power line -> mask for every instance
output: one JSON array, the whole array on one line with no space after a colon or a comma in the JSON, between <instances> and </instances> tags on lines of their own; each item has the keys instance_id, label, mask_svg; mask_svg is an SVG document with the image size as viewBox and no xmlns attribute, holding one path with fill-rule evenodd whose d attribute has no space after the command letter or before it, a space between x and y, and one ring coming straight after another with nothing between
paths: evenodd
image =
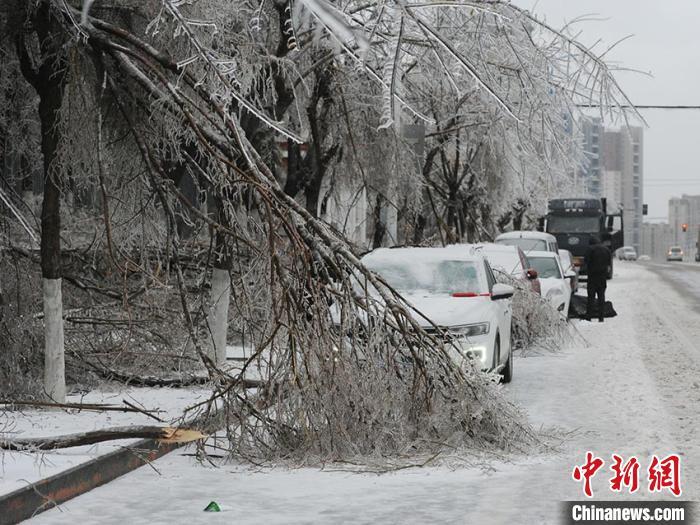
<instances>
[{"instance_id":1,"label":"power line","mask_svg":"<svg viewBox=\"0 0 700 525\"><path fill-rule=\"evenodd\" d=\"M668 178L650 177L652 178L647 178L644 180L649 181L663 181L667 182L672 181L700 181L700 178L696 177L688 178Z\"/></svg>"},{"instance_id":2,"label":"power line","mask_svg":"<svg viewBox=\"0 0 700 525\"><path fill-rule=\"evenodd\" d=\"M659 109L682 110L700 110L700 105L618 105L617 108L624 109ZM592 104L576 104L576 107L583 108L591 108L610 107L610 105Z\"/></svg>"}]
</instances>

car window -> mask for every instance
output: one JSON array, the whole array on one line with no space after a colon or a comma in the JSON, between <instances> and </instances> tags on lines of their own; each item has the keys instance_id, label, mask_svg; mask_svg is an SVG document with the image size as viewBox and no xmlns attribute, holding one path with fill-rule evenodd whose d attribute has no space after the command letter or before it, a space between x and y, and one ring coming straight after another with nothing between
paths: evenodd
<instances>
[{"instance_id":1,"label":"car window","mask_svg":"<svg viewBox=\"0 0 700 525\"><path fill-rule=\"evenodd\" d=\"M559 265L556 259L551 257L528 257L532 268L534 268L538 273L539 278L562 278L562 276Z\"/></svg>"},{"instance_id":2,"label":"car window","mask_svg":"<svg viewBox=\"0 0 700 525\"><path fill-rule=\"evenodd\" d=\"M485 251L484 254L492 271L495 273L504 273L513 276L521 276L523 268L519 253L514 251L506 253L494 251Z\"/></svg>"},{"instance_id":3,"label":"car window","mask_svg":"<svg viewBox=\"0 0 700 525\"><path fill-rule=\"evenodd\" d=\"M368 268L374 271L384 278L391 287L402 293L425 293L441 295L447 295L457 292L466 292L481 293L485 291L475 262L471 261L453 261L449 260L439 261L377 261L367 260L364 261Z\"/></svg>"}]
</instances>

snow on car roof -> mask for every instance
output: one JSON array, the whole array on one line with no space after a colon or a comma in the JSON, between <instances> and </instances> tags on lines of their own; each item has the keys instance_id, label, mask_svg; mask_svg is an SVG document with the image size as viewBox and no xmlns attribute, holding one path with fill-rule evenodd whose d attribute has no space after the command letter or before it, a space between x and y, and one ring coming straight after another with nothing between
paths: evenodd
<instances>
[{"instance_id":1,"label":"snow on car roof","mask_svg":"<svg viewBox=\"0 0 700 525\"><path fill-rule=\"evenodd\" d=\"M446 260L475 261L482 260L484 256L473 250L467 245L452 245L445 247L410 247L388 248L378 248L362 257L362 261L370 261L374 263L395 262L430 262Z\"/></svg>"},{"instance_id":2,"label":"snow on car roof","mask_svg":"<svg viewBox=\"0 0 700 525\"><path fill-rule=\"evenodd\" d=\"M483 253L510 253L514 255L518 253L518 247L513 245L507 245L491 243L477 243L475 244L465 246L472 246Z\"/></svg>"},{"instance_id":3,"label":"snow on car roof","mask_svg":"<svg viewBox=\"0 0 700 525\"><path fill-rule=\"evenodd\" d=\"M497 236L495 240L504 239L514 239L518 238L533 239L547 240L555 243L556 239L553 235L545 232L535 231L513 231L509 232L503 233Z\"/></svg>"},{"instance_id":4,"label":"snow on car roof","mask_svg":"<svg viewBox=\"0 0 700 525\"><path fill-rule=\"evenodd\" d=\"M534 257L535 257L558 258L560 258L559 257L558 253L553 252L549 251L529 251L526 255L527 259Z\"/></svg>"}]
</instances>

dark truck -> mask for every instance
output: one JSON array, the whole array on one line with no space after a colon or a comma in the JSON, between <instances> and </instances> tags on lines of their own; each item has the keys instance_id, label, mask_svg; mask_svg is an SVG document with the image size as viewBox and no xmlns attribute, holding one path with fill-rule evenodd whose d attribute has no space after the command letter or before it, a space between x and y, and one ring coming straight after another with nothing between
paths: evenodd
<instances>
[{"instance_id":1,"label":"dark truck","mask_svg":"<svg viewBox=\"0 0 700 525\"><path fill-rule=\"evenodd\" d=\"M589 245L590 238L595 235L601 242L605 233L610 234L610 239L602 242L613 252L624 245L623 219L622 210L615 213L608 213L606 198L565 198L549 200L548 214L541 220L540 225L542 230L555 236L557 240L559 248L567 250L572 253L574 264L578 269L580 276L585 276L587 272L584 263L584 256ZM608 279L612 279L613 271L612 258L608 273Z\"/></svg>"}]
</instances>

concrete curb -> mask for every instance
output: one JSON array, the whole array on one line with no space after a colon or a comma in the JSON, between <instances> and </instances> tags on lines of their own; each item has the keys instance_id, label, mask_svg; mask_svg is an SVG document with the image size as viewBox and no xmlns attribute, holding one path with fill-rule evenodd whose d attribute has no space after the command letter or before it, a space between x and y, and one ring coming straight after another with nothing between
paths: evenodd
<instances>
[{"instance_id":1,"label":"concrete curb","mask_svg":"<svg viewBox=\"0 0 700 525\"><path fill-rule=\"evenodd\" d=\"M153 439L146 439L91 460L7 494L0 496L0 525L12 525L33 517L60 504L89 491L149 463L178 448L186 443L163 443Z\"/></svg>"}]
</instances>

